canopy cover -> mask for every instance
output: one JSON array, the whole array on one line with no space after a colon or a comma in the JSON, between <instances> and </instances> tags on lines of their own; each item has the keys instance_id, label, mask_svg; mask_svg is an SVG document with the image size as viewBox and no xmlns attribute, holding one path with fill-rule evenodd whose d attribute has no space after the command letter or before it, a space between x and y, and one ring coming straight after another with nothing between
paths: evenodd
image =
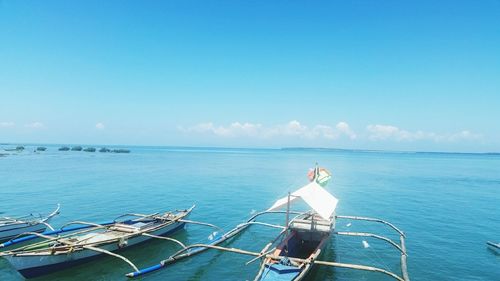
<instances>
[{"instance_id":1,"label":"canopy cover","mask_svg":"<svg viewBox=\"0 0 500 281\"><path fill-rule=\"evenodd\" d=\"M324 219L329 220L333 215L339 200L332 195L317 183L314 181L301 188L290 194L290 202L300 199L304 200L312 209ZM269 210L270 211L278 209L287 205L288 200L288 196L277 200L274 204Z\"/></svg>"}]
</instances>

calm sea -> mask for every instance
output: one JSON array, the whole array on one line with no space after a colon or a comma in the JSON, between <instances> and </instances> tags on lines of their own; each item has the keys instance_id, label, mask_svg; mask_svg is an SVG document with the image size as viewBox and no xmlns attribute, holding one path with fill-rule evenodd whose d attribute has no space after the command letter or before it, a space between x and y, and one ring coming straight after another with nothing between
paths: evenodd
<instances>
[{"instance_id":1,"label":"calm sea","mask_svg":"<svg viewBox=\"0 0 500 281\"><path fill-rule=\"evenodd\" d=\"M500 241L500 155L405 153L294 150L158 148L148 147L131 147L131 154L75 152L58 152L56 146L49 146L46 152L34 153L31 145L23 152L0 157L0 213L13 216L33 212L50 212L58 202L62 205L61 214L52 221L55 227L71 220L106 221L126 212L149 213L197 206L190 219L214 223L228 230L243 221L256 211L268 208L274 200L307 183L306 173L316 162L332 171L334 176L328 187L329 191L340 199L337 214L384 218L401 228L407 235L408 262L411 280L500 280L500 252L493 251L484 246L487 240ZM145 277L141 280L252 280L258 269L258 263L244 265L251 258L234 254L210 251ZM321 259L377 266L399 273L399 256L396 249L387 244L367 238L333 237ZM124 274L131 271L127 264L113 258L105 258L36 280L125 280ZM124 255L141 267L154 264L178 249L176 245L168 242L155 241L126 251ZM380 274L322 267L314 270L308 280L392 280ZM226 245L258 251L277 234L277 230L255 226ZM395 239L399 238L386 227L364 223L338 220L337 225L338 230L374 232ZM190 226L185 230L177 233L175 237L187 243L204 241L212 231L202 226ZM0 258L0 280L22 280L21 276L4 260ZM266 221L284 223L283 216L270 216ZM363 239L368 242L369 248L364 247Z\"/></svg>"}]
</instances>

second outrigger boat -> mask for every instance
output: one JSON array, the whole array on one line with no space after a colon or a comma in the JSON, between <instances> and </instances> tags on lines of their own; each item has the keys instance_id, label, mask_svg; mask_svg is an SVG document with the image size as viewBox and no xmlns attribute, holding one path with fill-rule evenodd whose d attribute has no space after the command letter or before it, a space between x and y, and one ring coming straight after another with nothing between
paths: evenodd
<instances>
[{"instance_id":1,"label":"second outrigger boat","mask_svg":"<svg viewBox=\"0 0 500 281\"><path fill-rule=\"evenodd\" d=\"M108 223L100 224L78 221L72 222L63 226L58 230L43 233L27 232L20 237L0 245L0 247L7 246L38 238L43 238L41 242L36 243L0 253L1 257L5 258L16 270L26 278L31 278L43 275L78 264L82 263L103 255L113 256L126 262L133 268L138 270L134 264L124 257L113 252L153 239L158 239L178 241L165 236L183 228L186 223L196 222L185 220L195 206L185 210L178 210L161 214L157 213L148 215L142 214L125 214Z\"/></svg>"},{"instance_id":2,"label":"second outrigger boat","mask_svg":"<svg viewBox=\"0 0 500 281\"><path fill-rule=\"evenodd\" d=\"M405 234L392 224L381 219L351 216L340 216L335 213L338 200L324 188L332 176L327 170L316 166L310 179L310 183L274 203L272 207L265 211L253 215L248 221L221 235L214 237L207 244L194 244L183 248L158 264L127 274L131 278L161 269L178 261L210 249L246 255L255 257L246 263L249 264L260 259L262 264L253 281L296 281L303 280L315 265L319 265L346 268L383 273L399 281L410 281L407 270L407 255L405 245ZM401 276L387 270L371 266L319 260L324 247L328 244L332 235L340 235L375 238L387 242L396 248L401 254ZM252 225L257 225L281 229L281 231L275 239L267 244L260 252L249 251L241 249L219 246ZM401 244L397 243L388 238L376 234L363 232L342 232L336 230L335 225L337 219L356 220L381 223L390 227L398 233ZM286 215L286 221L284 226L255 221L259 217L266 214L275 214L280 213ZM298 212L290 209L291 203L301 199L312 209L306 212ZM286 211L277 210L286 206ZM290 215L296 216L290 220Z\"/></svg>"},{"instance_id":3,"label":"second outrigger boat","mask_svg":"<svg viewBox=\"0 0 500 281\"><path fill-rule=\"evenodd\" d=\"M48 228L53 230L49 223L51 219L55 216L59 214L60 205L58 204L56 209L50 214L45 216L41 214L36 215L32 214L20 217L0 217L0 241L6 241L15 237L25 232L44 232Z\"/></svg>"}]
</instances>

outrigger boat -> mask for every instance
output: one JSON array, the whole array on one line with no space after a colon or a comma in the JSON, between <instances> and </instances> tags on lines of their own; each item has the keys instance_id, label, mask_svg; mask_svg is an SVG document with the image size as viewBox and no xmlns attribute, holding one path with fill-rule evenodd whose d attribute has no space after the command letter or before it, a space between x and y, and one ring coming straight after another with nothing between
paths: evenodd
<instances>
[{"instance_id":1,"label":"outrigger boat","mask_svg":"<svg viewBox=\"0 0 500 281\"><path fill-rule=\"evenodd\" d=\"M161 269L178 261L210 249L212 249L246 255L255 257L246 263L247 265L257 260L261 260L260 268L253 281L281 281L285 280L296 281L303 280L315 265L319 265L346 268L383 273L399 281L409 281L407 269L407 255L405 245L405 234L392 224L380 219L350 216L340 216L335 214L338 199L333 196L324 188L332 176L326 169L316 167L310 183L274 203L272 207L265 211L256 214L244 223L225 233L215 237L207 243L189 245L165 259L158 264L127 274L131 278ZM387 270L371 266L318 260L323 250L330 240L332 235L340 235L364 237L368 237L382 240L394 246L401 254L401 276ZM260 252L256 252L235 248L219 246L252 225L257 225L281 229L279 235L265 246ZM382 223L390 227L399 234L401 245L387 238L376 234L363 232L342 232L335 229L336 219L357 220ZM275 214L280 213L286 215L286 221L284 226L255 221L259 217L266 214ZM290 210L291 203L301 199L312 209L306 212L299 212ZM286 206L286 211L277 210ZM289 220L291 214L296 216Z\"/></svg>"},{"instance_id":2,"label":"outrigger boat","mask_svg":"<svg viewBox=\"0 0 500 281\"><path fill-rule=\"evenodd\" d=\"M4 258L22 275L26 278L31 278L47 274L65 268L88 261L103 255L109 255L123 260L136 270L138 270L136 266L126 258L114 252L152 239L160 239L173 241L185 247L181 242L165 236L183 228L186 223L192 223L205 224L187 220L186 219L195 206L185 210L178 210L161 214L157 213L148 215L142 214L125 214L110 222L99 224L77 221L63 225L60 229L43 233L27 232L20 237L0 245L0 248L38 238L43 238L41 242L28 245L10 251L0 252L0 256Z\"/></svg>"},{"instance_id":3,"label":"outrigger boat","mask_svg":"<svg viewBox=\"0 0 500 281\"><path fill-rule=\"evenodd\" d=\"M40 214L36 215L32 214L20 217L0 217L0 241L6 241L15 237L22 233L27 232L44 232L48 228L52 230L54 229L49 225L50 220L59 213L60 205L58 204L56 209L53 212L46 216Z\"/></svg>"}]
</instances>

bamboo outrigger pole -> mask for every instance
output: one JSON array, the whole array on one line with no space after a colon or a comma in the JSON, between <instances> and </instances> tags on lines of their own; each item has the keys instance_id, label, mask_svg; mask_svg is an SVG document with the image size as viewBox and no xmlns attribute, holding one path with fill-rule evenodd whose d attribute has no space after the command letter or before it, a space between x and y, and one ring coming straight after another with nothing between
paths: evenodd
<instances>
[{"instance_id":1,"label":"bamboo outrigger pole","mask_svg":"<svg viewBox=\"0 0 500 281\"><path fill-rule=\"evenodd\" d=\"M407 254L405 250L399 245L390 239L383 236L377 235L372 233L358 232L342 232L336 231L332 234L348 236L353 236L370 237L382 240L387 242L399 250L403 255L407 256Z\"/></svg>"},{"instance_id":2,"label":"bamboo outrigger pole","mask_svg":"<svg viewBox=\"0 0 500 281\"><path fill-rule=\"evenodd\" d=\"M407 268L407 255L401 255L401 267L403 278L406 281L410 281L409 276ZM401 246L402 250L406 253L405 240L404 236L401 235L400 238Z\"/></svg>"},{"instance_id":3,"label":"bamboo outrigger pole","mask_svg":"<svg viewBox=\"0 0 500 281\"><path fill-rule=\"evenodd\" d=\"M89 246L83 246L83 248L104 254L118 258L122 260L131 266L136 272L139 271L139 270L136 265L129 260L123 256L106 250L100 248Z\"/></svg>"},{"instance_id":4,"label":"bamboo outrigger pole","mask_svg":"<svg viewBox=\"0 0 500 281\"><path fill-rule=\"evenodd\" d=\"M368 221L377 222L385 224L389 226L400 234L401 236L406 237L403 231L402 231L395 226L391 223L381 219L375 218L364 217L354 216L345 216L337 215L336 218L341 219L360 220Z\"/></svg>"},{"instance_id":5,"label":"bamboo outrigger pole","mask_svg":"<svg viewBox=\"0 0 500 281\"><path fill-rule=\"evenodd\" d=\"M142 233L143 236L145 236L157 239L170 241L176 243L182 247L182 248L186 248L186 245L178 240L173 238L163 236L159 236L147 233Z\"/></svg>"},{"instance_id":6,"label":"bamboo outrigger pole","mask_svg":"<svg viewBox=\"0 0 500 281\"><path fill-rule=\"evenodd\" d=\"M385 237L369 233L347 232L336 232L335 234L343 235L360 236L371 237L383 240L389 243L398 249L401 253L401 271L404 281L410 281L407 267L407 253L405 245L405 240L406 236L403 232L391 223L381 219L375 218L364 217L350 216L336 216L336 218L354 220L360 220L381 223L387 225L397 232L400 236L400 245L389 239Z\"/></svg>"}]
</instances>

